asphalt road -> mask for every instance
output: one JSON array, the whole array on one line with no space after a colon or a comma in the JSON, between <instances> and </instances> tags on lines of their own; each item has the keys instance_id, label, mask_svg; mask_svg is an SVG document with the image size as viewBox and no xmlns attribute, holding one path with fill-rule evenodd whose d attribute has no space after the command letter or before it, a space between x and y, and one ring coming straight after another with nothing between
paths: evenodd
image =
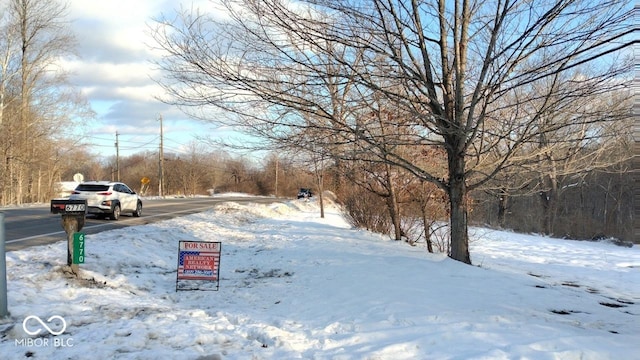
<instances>
[{"instance_id":1,"label":"asphalt road","mask_svg":"<svg viewBox=\"0 0 640 360\"><path fill-rule=\"evenodd\" d=\"M100 219L89 216L85 219L85 224L81 231L87 234L94 234L103 231L137 225L146 224L205 211L220 203L230 201L241 203L251 202L256 203L269 203L281 201L282 199L258 197L230 197L175 198L163 199L143 200L143 212L141 217L137 218L124 214L117 221ZM0 209L5 216L4 224L5 228L5 243L6 251L18 250L33 246L48 244L64 240L67 238L61 223L61 216L50 213L49 204L15 208Z\"/></svg>"}]
</instances>

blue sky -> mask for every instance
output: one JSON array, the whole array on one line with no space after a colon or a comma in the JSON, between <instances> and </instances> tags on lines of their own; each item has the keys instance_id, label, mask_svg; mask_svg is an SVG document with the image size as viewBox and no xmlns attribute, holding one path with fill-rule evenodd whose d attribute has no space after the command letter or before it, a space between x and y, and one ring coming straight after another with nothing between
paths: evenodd
<instances>
[{"instance_id":1,"label":"blue sky","mask_svg":"<svg viewBox=\"0 0 640 360\"><path fill-rule=\"evenodd\" d=\"M90 146L90 152L107 157L115 155L116 131L119 135L120 155L125 156L146 150L155 151L159 148L160 127L159 116L163 117L165 152L181 153L189 142L196 141L196 136L230 136L216 131L215 126L190 120L176 108L158 101L155 97L163 95L162 89L152 80L159 77L151 62L156 55L151 50L152 39L148 36L148 27L159 14L171 14L181 3L174 1L142 0L130 1L124 0L96 1L69 0L69 19L78 42L76 58L65 60L63 65L71 74L70 82L78 88L89 101L97 115L95 121L84 126L84 139ZM207 10L213 6L209 1L200 1L193 4Z\"/></svg>"}]
</instances>

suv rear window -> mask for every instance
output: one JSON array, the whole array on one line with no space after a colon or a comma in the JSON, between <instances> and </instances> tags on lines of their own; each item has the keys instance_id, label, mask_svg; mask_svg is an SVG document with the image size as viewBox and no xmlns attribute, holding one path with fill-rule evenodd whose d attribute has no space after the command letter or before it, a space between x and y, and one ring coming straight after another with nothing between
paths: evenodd
<instances>
[{"instance_id":1,"label":"suv rear window","mask_svg":"<svg viewBox=\"0 0 640 360\"><path fill-rule=\"evenodd\" d=\"M81 184L77 186L75 190L78 191L86 191L95 192L106 191L110 190L108 185L103 185L85 184Z\"/></svg>"}]
</instances>

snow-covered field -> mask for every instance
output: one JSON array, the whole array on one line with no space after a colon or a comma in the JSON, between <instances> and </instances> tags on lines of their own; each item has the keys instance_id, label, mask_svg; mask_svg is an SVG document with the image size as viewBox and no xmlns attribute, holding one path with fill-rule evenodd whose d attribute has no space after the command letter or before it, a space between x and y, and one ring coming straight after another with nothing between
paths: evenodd
<instances>
[{"instance_id":1,"label":"snow-covered field","mask_svg":"<svg viewBox=\"0 0 640 360\"><path fill-rule=\"evenodd\" d=\"M7 253L9 318L0 320L0 359L471 359L640 359L640 249L619 247L606 243L576 242L476 228L471 229L473 266L469 266L386 237L350 228L336 207L330 206L323 220L314 201L298 201L269 205L227 203L207 212L158 223L86 236L86 259L78 279L66 272L66 242ZM222 241L219 291L176 291L178 240Z\"/></svg>"}]
</instances>

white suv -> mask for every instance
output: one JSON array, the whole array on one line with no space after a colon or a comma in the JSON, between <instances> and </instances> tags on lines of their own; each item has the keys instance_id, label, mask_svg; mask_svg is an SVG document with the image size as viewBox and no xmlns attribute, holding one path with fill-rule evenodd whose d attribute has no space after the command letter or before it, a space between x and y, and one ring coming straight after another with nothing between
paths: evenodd
<instances>
[{"instance_id":1,"label":"white suv","mask_svg":"<svg viewBox=\"0 0 640 360\"><path fill-rule=\"evenodd\" d=\"M120 182L100 181L89 181L79 184L69 198L70 200L77 199L87 201L87 213L99 216L108 216L115 221L119 218L121 213L129 213L136 217L142 216L142 202L139 196L125 184Z\"/></svg>"}]
</instances>

